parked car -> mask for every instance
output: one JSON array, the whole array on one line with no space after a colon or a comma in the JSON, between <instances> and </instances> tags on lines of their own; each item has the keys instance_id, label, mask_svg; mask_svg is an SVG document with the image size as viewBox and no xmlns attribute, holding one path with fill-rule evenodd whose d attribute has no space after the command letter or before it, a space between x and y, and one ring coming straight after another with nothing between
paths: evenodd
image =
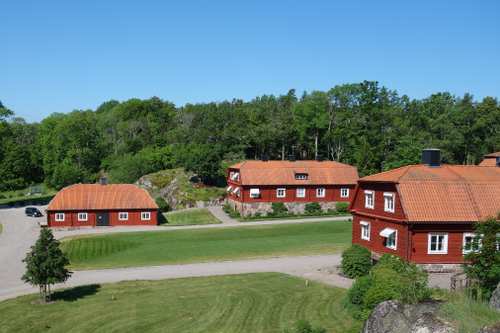
<instances>
[{"instance_id":1,"label":"parked car","mask_svg":"<svg viewBox=\"0 0 500 333\"><path fill-rule=\"evenodd\" d=\"M27 207L26 206L25 211L26 216L35 217L42 217L43 215L40 211L40 210L34 207Z\"/></svg>"}]
</instances>

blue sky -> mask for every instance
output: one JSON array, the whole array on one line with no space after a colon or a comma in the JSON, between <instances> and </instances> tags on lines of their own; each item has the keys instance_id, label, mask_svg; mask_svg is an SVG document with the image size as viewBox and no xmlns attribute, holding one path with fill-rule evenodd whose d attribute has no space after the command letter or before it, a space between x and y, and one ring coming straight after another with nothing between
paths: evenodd
<instances>
[{"instance_id":1,"label":"blue sky","mask_svg":"<svg viewBox=\"0 0 500 333\"><path fill-rule=\"evenodd\" d=\"M241 98L247 100L262 94L282 94L292 87L298 91L325 90L338 84L373 80L417 99L439 91L449 91L459 96L468 91L477 98L499 95L500 79L500 1L333 1L187 1L90 1L4 1L0 6L0 100L19 115L31 121L37 121L54 112L68 112L74 109L96 108L102 102L111 99L145 98L157 96L178 104Z\"/></svg>"}]
</instances>

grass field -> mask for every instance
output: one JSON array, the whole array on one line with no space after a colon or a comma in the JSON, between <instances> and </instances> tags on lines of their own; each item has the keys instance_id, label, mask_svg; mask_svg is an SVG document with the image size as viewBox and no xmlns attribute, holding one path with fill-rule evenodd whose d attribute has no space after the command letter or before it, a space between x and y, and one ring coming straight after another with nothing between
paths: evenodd
<instances>
[{"instance_id":1,"label":"grass field","mask_svg":"<svg viewBox=\"0 0 500 333\"><path fill-rule=\"evenodd\" d=\"M259 332L280 333L299 319L309 320L313 325L326 327L330 333L359 332L361 323L351 318L341 304L346 291L342 289L329 287L321 284L311 283L306 287L304 280L286 275L273 273L254 274L156 281L139 281L81 287L58 293L54 303L45 305L31 304L38 296L32 295L6 301L0 303L0 332L159 332L254 333Z\"/></svg>"},{"instance_id":2,"label":"grass field","mask_svg":"<svg viewBox=\"0 0 500 333\"><path fill-rule=\"evenodd\" d=\"M164 215L168 223L162 225L168 226L173 225L193 225L214 224L218 224L222 222L216 218L211 214L209 210L205 208L198 209L193 209L181 211L176 211L165 213Z\"/></svg>"},{"instance_id":3,"label":"grass field","mask_svg":"<svg viewBox=\"0 0 500 333\"><path fill-rule=\"evenodd\" d=\"M83 269L143 266L165 264L198 262L283 255L295 255L329 253L338 251L350 245L351 239L351 223L346 221L331 221L311 223L244 227L238 228L224 228L151 232L123 233L94 236L85 236L62 241L62 248L68 255L73 269Z\"/></svg>"}]
</instances>

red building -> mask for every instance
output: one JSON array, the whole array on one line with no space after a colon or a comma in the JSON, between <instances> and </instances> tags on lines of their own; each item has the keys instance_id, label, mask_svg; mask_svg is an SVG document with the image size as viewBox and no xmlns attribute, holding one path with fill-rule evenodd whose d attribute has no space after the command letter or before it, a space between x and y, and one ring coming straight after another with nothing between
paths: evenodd
<instances>
[{"instance_id":1,"label":"red building","mask_svg":"<svg viewBox=\"0 0 500 333\"><path fill-rule=\"evenodd\" d=\"M249 160L231 166L228 170L227 180L228 202L244 216L249 216L257 213L266 214L272 211L272 202L283 202L289 211L295 213L303 213L307 203L318 202L323 210L335 209L335 202L350 202L358 177L357 169L352 166L332 161L265 161Z\"/></svg>"},{"instance_id":2,"label":"red building","mask_svg":"<svg viewBox=\"0 0 500 333\"><path fill-rule=\"evenodd\" d=\"M158 207L147 191L131 184L112 184L108 185L94 184L76 184L67 187L58 192L49 204L47 210L47 221L49 227L64 227L134 225L158 225Z\"/></svg>"},{"instance_id":3,"label":"red building","mask_svg":"<svg viewBox=\"0 0 500 333\"><path fill-rule=\"evenodd\" d=\"M360 179L350 208L353 215L353 226L352 237L353 243L361 245L371 250L375 258L385 253L393 254L412 262L425 265L429 270L438 269L455 268L464 261L463 255L469 251L473 240L472 224L491 216L496 217L500 210L500 167L490 167L455 165L441 165L439 150L425 150L423 154L423 164L407 166L365 177Z\"/></svg>"}]
</instances>

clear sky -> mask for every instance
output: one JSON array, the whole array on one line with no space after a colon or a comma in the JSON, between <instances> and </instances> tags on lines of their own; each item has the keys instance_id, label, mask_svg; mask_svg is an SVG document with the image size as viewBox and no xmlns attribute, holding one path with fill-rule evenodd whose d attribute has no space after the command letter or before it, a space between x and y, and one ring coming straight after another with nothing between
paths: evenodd
<instances>
[{"instance_id":1,"label":"clear sky","mask_svg":"<svg viewBox=\"0 0 500 333\"><path fill-rule=\"evenodd\" d=\"M283 94L293 87L298 91L325 90L338 84L374 80L411 97L420 98L439 91L449 91L459 96L468 91L477 98L499 96L500 78L500 1L444 1L438 0L398 1L334 1L254 1L248 0L208 1L133 1L117 0L43 1L5 0L0 5L0 100L19 115L31 121L37 121L54 112L68 112L74 109L95 108L104 101L111 99L123 100L134 97L145 98L157 96L178 104L214 101L236 98L250 99L261 94Z\"/></svg>"}]
</instances>

